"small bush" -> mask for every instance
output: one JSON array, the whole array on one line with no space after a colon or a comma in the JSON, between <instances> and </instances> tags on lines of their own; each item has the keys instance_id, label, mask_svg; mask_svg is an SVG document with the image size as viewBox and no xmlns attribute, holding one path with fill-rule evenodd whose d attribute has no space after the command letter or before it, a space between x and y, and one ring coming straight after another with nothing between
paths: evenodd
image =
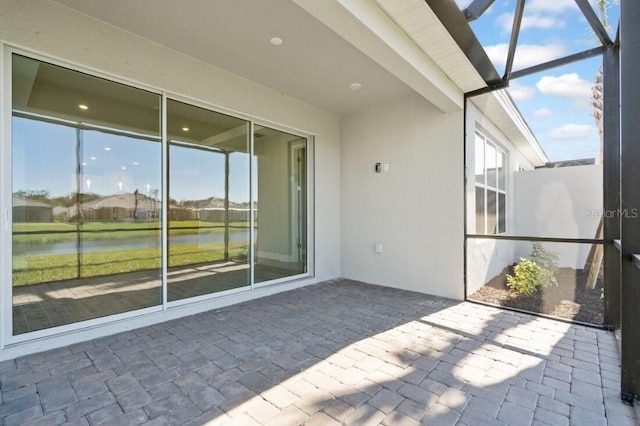
<instances>
[{"instance_id":1,"label":"small bush","mask_svg":"<svg viewBox=\"0 0 640 426\"><path fill-rule=\"evenodd\" d=\"M541 268L534 262L525 258L521 258L519 263L514 267L514 276L507 275L507 285L509 289L517 293L528 296L535 292L540 283Z\"/></svg>"},{"instance_id":2,"label":"small bush","mask_svg":"<svg viewBox=\"0 0 640 426\"><path fill-rule=\"evenodd\" d=\"M557 269L558 254L545 248L540 242L534 242L532 253L529 258L521 258L519 263L514 268L514 276L507 275L507 285L511 291L527 296L536 292L539 286L546 287L557 284L555 273Z\"/></svg>"},{"instance_id":3,"label":"small bush","mask_svg":"<svg viewBox=\"0 0 640 426\"><path fill-rule=\"evenodd\" d=\"M559 257L557 253L547 249L539 242L535 242L533 245L533 250L529 259L538 265L540 269L539 280L539 284L544 287L547 287L551 285L557 285L557 281L555 275L557 268L557 262Z\"/></svg>"}]
</instances>

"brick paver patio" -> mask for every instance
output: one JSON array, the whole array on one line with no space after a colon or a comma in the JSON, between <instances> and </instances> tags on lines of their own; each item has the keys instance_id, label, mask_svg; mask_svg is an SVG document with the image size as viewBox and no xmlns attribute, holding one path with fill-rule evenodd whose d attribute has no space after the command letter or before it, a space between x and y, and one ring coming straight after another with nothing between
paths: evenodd
<instances>
[{"instance_id":1,"label":"brick paver patio","mask_svg":"<svg viewBox=\"0 0 640 426\"><path fill-rule=\"evenodd\" d=\"M613 333L483 306L343 280L336 280L209 312L0 363L1 420L3 425L114 424L211 424L328 425L333 424L532 425L637 425L633 409L619 401L619 355Z\"/></svg>"}]
</instances>

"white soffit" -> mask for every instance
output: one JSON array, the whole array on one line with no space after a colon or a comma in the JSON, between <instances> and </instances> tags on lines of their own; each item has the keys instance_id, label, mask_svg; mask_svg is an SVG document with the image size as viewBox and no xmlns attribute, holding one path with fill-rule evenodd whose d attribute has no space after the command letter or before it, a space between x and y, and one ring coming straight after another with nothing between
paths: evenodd
<instances>
[{"instance_id":1,"label":"white soffit","mask_svg":"<svg viewBox=\"0 0 640 426\"><path fill-rule=\"evenodd\" d=\"M464 93L486 87L485 82L461 50L445 28L424 0L375 0L419 48L423 50Z\"/></svg>"},{"instance_id":2,"label":"white soffit","mask_svg":"<svg viewBox=\"0 0 640 426\"><path fill-rule=\"evenodd\" d=\"M374 0L292 0L306 11L402 81L445 113L462 109L464 93L434 61L407 34ZM430 12L432 16L430 27L438 27L439 34L450 37L440 22L425 4L422 13ZM445 53L459 52L459 49L451 39L451 51ZM407 1L394 0L400 5L413 4L414 0Z\"/></svg>"}]
</instances>

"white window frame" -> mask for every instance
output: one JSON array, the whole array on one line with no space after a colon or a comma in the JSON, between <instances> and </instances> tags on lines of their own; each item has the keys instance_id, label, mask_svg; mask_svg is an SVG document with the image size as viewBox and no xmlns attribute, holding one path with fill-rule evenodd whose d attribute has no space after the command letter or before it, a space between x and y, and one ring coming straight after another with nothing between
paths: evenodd
<instances>
[{"instance_id":1,"label":"white window frame","mask_svg":"<svg viewBox=\"0 0 640 426\"><path fill-rule=\"evenodd\" d=\"M484 190L483 205L483 229L478 229L476 224L476 234L483 235L502 235L507 233L508 228L507 197L508 197L506 188L508 180L507 175L508 168L507 166L508 160L507 151L480 131L476 130L474 134L474 148L477 136L483 141L483 148L482 157L484 182L477 182L474 169L474 194L475 203L479 202L475 198L476 188L480 188ZM495 162L496 166L496 185L492 186L487 182L488 176L486 164L486 146L490 146L495 150L496 154ZM495 218L496 224L496 231L492 233L488 233L488 211L487 194L489 191L496 192L496 214ZM499 188L500 181L497 164L501 153L503 156L502 167L504 175L504 181L503 188ZM500 213L500 194L504 195L504 229L501 233L499 227L501 218ZM474 168L477 163L479 153L474 149ZM477 224L477 205L473 215L476 219L474 223Z\"/></svg>"}]
</instances>

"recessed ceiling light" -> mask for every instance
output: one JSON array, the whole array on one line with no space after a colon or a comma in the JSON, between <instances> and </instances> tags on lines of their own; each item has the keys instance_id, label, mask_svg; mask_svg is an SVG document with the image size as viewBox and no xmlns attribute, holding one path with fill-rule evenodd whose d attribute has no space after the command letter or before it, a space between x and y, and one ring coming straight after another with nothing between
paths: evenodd
<instances>
[{"instance_id":1,"label":"recessed ceiling light","mask_svg":"<svg viewBox=\"0 0 640 426\"><path fill-rule=\"evenodd\" d=\"M87 105L83 104L79 104L78 107L82 110L88 110L89 107Z\"/></svg>"},{"instance_id":2,"label":"recessed ceiling light","mask_svg":"<svg viewBox=\"0 0 640 426\"><path fill-rule=\"evenodd\" d=\"M126 167L124 166L121 167L122 170L126 170Z\"/></svg>"},{"instance_id":3,"label":"recessed ceiling light","mask_svg":"<svg viewBox=\"0 0 640 426\"><path fill-rule=\"evenodd\" d=\"M355 91L361 89L362 85L361 83L355 82L351 84L350 83L350 88Z\"/></svg>"},{"instance_id":4,"label":"recessed ceiling light","mask_svg":"<svg viewBox=\"0 0 640 426\"><path fill-rule=\"evenodd\" d=\"M283 44L283 39L279 37L274 37L270 39L270 43L275 46L279 46Z\"/></svg>"},{"instance_id":5,"label":"recessed ceiling light","mask_svg":"<svg viewBox=\"0 0 640 426\"><path fill-rule=\"evenodd\" d=\"M97 157L93 156L89 158L92 160L96 160L96 158Z\"/></svg>"},{"instance_id":6,"label":"recessed ceiling light","mask_svg":"<svg viewBox=\"0 0 640 426\"><path fill-rule=\"evenodd\" d=\"M104 149L105 151L109 151L112 149L109 147L105 147Z\"/></svg>"},{"instance_id":7,"label":"recessed ceiling light","mask_svg":"<svg viewBox=\"0 0 640 426\"><path fill-rule=\"evenodd\" d=\"M133 165L137 165L140 163L138 162L133 162Z\"/></svg>"},{"instance_id":8,"label":"recessed ceiling light","mask_svg":"<svg viewBox=\"0 0 640 426\"><path fill-rule=\"evenodd\" d=\"M81 164L82 166L86 166L88 164L86 162L82 162Z\"/></svg>"},{"instance_id":9,"label":"recessed ceiling light","mask_svg":"<svg viewBox=\"0 0 640 426\"><path fill-rule=\"evenodd\" d=\"M189 127L184 127L181 129L185 132L188 132L190 130Z\"/></svg>"}]
</instances>

